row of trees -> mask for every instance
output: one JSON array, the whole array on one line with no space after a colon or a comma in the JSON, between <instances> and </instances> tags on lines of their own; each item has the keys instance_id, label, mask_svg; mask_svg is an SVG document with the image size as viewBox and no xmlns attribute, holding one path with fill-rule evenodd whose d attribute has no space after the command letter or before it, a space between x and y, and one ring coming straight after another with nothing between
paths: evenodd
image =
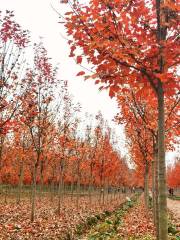
<instances>
[{"instance_id":1,"label":"row of trees","mask_svg":"<svg viewBox=\"0 0 180 240\"><path fill-rule=\"evenodd\" d=\"M178 120L179 94L178 67L179 65L178 44L179 35L177 27L178 23L178 2L173 0L167 1L163 0L147 1L143 0L137 1L128 1L92 0L87 3L82 3L78 1L62 1L70 5L70 11L65 14L64 22L69 38L69 43L71 50L70 57L76 57L77 63L82 64L84 59L93 65L90 75L84 78L96 79L95 83L101 85L99 89L109 89L109 96L117 98L122 113L117 117L117 121L124 122L130 151L137 168L144 173L146 206L147 205L148 181L149 166L152 165L152 177L154 210L154 219L156 224L157 234L157 239L162 240L168 240L167 214L166 173L165 152L172 148L178 134L179 118ZM86 73L82 71L77 75L83 75Z\"/></svg>"},{"instance_id":2,"label":"row of trees","mask_svg":"<svg viewBox=\"0 0 180 240\"><path fill-rule=\"evenodd\" d=\"M144 181L145 197L145 202L148 209L148 194L149 180L152 180L152 186L154 213L154 220L157 230L157 239L167 240L166 174L165 159L165 150L171 150L176 142L179 122L178 113L179 102L178 77L177 69L178 65L177 45L178 35L176 27L177 15L177 6L176 1L137 1L99 1L93 0L87 5L82 5L75 1L73 5L69 0L70 7L74 10L66 13L64 20L70 40L71 50L70 57L76 57L77 63L82 65L84 56L94 66L91 70L92 75L85 77L95 79L97 84L101 84L100 89L109 89L110 97L116 97L121 112L116 117L116 121L124 125L127 138L127 147L135 166L136 171L129 170L127 164L115 147L116 140L112 131L99 113L89 124L84 124L80 119L80 104L75 104L69 93L67 82L57 79L57 68L53 66L42 43L34 44L32 61L27 62L26 49L30 40L28 31L24 31L14 20L13 12L7 11L4 17L1 13L0 30L0 105L0 161L1 183L19 184L19 201L23 183L32 184L32 203L31 220L34 221L36 185L50 184L58 186L58 212L60 212L62 196L65 184L77 185L77 192L80 192L80 185L88 186L90 199L93 186L98 186L102 188L110 186L140 186ZM85 74L82 70L77 75Z\"/></svg>"},{"instance_id":3,"label":"row of trees","mask_svg":"<svg viewBox=\"0 0 180 240\"><path fill-rule=\"evenodd\" d=\"M167 174L168 180L168 186L172 188L179 189L180 183L180 176L179 178L180 170L180 161L177 157L177 160L173 166L169 167Z\"/></svg>"},{"instance_id":4,"label":"row of trees","mask_svg":"<svg viewBox=\"0 0 180 240\"><path fill-rule=\"evenodd\" d=\"M87 187L89 195L90 201L93 187L98 187L102 189L113 187L133 186L133 182L130 182L130 177L133 173L129 169L125 160L121 156L119 150L114 147L116 140L115 135L103 118L101 113L98 113L95 118L86 116L86 124L81 120L80 115L81 108L79 104L74 103L73 97L69 94L67 81L58 80L57 75L57 68L53 66L45 48L42 43L34 44L32 51L32 59L27 59L26 52L30 39L28 31L24 31L14 20L14 14L7 10L5 16L1 15L0 26L0 99L0 184L18 185L17 200L18 204L21 199L21 195L23 184L32 185L31 208L31 219L33 222L35 215L35 202L38 183L43 190L43 185L51 185L51 189L56 185L58 200L58 212L60 213L63 194L65 185L76 185L76 189L78 194L77 201L77 207L79 203L80 186L83 185ZM101 195L100 199L104 200L104 191L100 191ZM90 118L88 125L87 118Z\"/></svg>"},{"instance_id":5,"label":"row of trees","mask_svg":"<svg viewBox=\"0 0 180 240\"><path fill-rule=\"evenodd\" d=\"M158 164L157 160L158 146L157 144L158 140L157 115L157 111L156 102L153 103L153 107L146 102L142 97L135 94L135 89L131 88L131 89L126 90L126 94L119 94L117 98L121 112L116 118L118 122L125 123L125 128L127 140L128 148L132 158L136 166L136 171L143 174L144 184L144 190L145 204L148 209L149 205L149 187L151 186L153 196L154 216L154 222L156 227L158 228L158 200L157 196L158 192ZM166 103L165 114L165 131L166 139L165 143L166 149L170 151L174 149L173 147L176 142L179 133L177 128L177 124L179 123L177 112L174 110L177 103L177 98ZM178 184L178 179L173 180Z\"/></svg>"}]
</instances>

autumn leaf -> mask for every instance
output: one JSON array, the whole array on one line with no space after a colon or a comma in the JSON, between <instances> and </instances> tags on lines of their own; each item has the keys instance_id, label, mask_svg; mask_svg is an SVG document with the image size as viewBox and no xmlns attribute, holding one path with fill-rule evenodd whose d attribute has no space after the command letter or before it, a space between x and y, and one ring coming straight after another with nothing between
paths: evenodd
<instances>
[{"instance_id":1,"label":"autumn leaf","mask_svg":"<svg viewBox=\"0 0 180 240\"><path fill-rule=\"evenodd\" d=\"M80 71L79 74L78 72L76 76L81 76L85 74L85 72L84 71Z\"/></svg>"},{"instance_id":2,"label":"autumn leaf","mask_svg":"<svg viewBox=\"0 0 180 240\"><path fill-rule=\"evenodd\" d=\"M77 56L76 60L77 62L77 64L81 64L82 62L82 56Z\"/></svg>"}]
</instances>

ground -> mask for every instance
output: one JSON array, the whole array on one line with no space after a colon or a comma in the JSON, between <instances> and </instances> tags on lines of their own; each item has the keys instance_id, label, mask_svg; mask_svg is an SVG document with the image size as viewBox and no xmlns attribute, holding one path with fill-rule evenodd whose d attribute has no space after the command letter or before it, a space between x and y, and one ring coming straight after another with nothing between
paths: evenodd
<instances>
[{"instance_id":1,"label":"ground","mask_svg":"<svg viewBox=\"0 0 180 240\"><path fill-rule=\"evenodd\" d=\"M170 211L171 217L171 221L173 225L174 225L176 229L179 233L177 234L179 237L180 240L180 201L178 200L167 199L167 204L168 208Z\"/></svg>"},{"instance_id":2,"label":"ground","mask_svg":"<svg viewBox=\"0 0 180 240\"><path fill-rule=\"evenodd\" d=\"M68 232L72 237L74 233L77 225L82 223L90 216L101 213L105 211L112 211L118 207L125 199L126 195L121 194L114 196L109 196L109 201L106 200L104 205L99 202L99 196L95 196L91 205L89 203L89 197L81 197L79 205L79 208L77 208L76 203L76 196L72 200L70 196L65 196L62 204L61 211L60 215L57 214L57 198L54 198L53 201L49 198L45 197L40 200L37 196L36 207L36 217L33 223L30 222L30 214L31 206L29 198L24 199L18 206L15 201L16 200L9 199L7 204L4 203L3 199L0 199L0 240L48 240L63 239L67 232Z\"/></svg>"},{"instance_id":3,"label":"ground","mask_svg":"<svg viewBox=\"0 0 180 240\"><path fill-rule=\"evenodd\" d=\"M141 196L140 199L129 202L128 201L124 204L111 215L96 225L95 225L86 235L79 239L84 240L155 240L155 230L152 221L152 213L146 211L143 201L143 196Z\"/></svg>"},{"instance_id":4,"label":"ground","mask_svg":"<svg viewBox=\"0 0 180 240\"><path fill-rule=\"evenodd\" d=\"M94 197L93 202L90 206L88 197L81 197L80 201L79 208L76 207L76 198L71 199L71 196L65 196L61 209L60 215L57 214L57 198L54 198L52 202L50 198L45 197L41 199L37 198L36 207L36 219L32 224L30 221L30 200L27 198L22 200L20 205L16 204L15 199L4 203L4 199L0 201L0 240L53 240L68 239L64 237L68 232L72 238L71 239L77 240L81 239L90 240L110 239L117 240L154 240L155 232L152 221L152 213L146 211L143 202L143 196L131 206L126 199L127 195L119 194L115 197L110 195L109 202L107 198L105 204L100 204L98 196ZM179 230L180 225L180 201L168 199L168 207L171 213L171 219L174 226ZM95 225L91 225L94 220L92 217L100 216L106 212L113 212L109 215L104 215L104 218L97 221L97 217L96 220ZM75 235L78 226L81 233L79 236ZM126 200L126 205L121 206ZM87 223L84 229L84 223Z\"/></svg>"},{"instance_id":5,"label":"ground","mask_svg":"<svg viewBox=\"0 0 180 240\"><path fill-rule=\"evenodd\" d=\"M180 201L176 200L174 200L168 199L167 201L168 209L173 212L173 213L177 219L177 221L178 219L180 223Z\"/></svg>"}]
</instances>

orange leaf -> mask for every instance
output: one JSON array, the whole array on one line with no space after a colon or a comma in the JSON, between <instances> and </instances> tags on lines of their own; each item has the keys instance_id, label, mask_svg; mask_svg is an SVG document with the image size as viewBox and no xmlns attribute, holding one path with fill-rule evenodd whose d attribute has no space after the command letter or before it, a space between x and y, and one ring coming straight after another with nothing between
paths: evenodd
<instances>
[{"instance_id":1,"label":"orange leaf","mask_svg":"<svg viewBox=\"0 0 180 240\"><path fill-rule=\"evenodd\" d=\"M85 74L85 72L84 71L80 71L76 76L81 76Z\"/></svg>"},{"instance_id":2,"label":"orange leaf","mask_svg":"<svg viewBox=\"0 0 180 240\"><path fill-rule=\"evenodd\" d=\"M77 64L81 64L82 62L82 57L81 56L77 56L76 60L77 62Z\"/></svg>"}]
</instances>

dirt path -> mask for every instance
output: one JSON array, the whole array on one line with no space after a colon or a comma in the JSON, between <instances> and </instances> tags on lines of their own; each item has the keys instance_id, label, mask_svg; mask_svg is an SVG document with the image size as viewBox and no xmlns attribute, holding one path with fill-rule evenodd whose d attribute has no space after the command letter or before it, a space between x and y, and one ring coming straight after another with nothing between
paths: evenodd
<instances>
[{"instance_id":1,"label":"dirt path","mask_svg":"<svg viewBox=\"0 0 180 240\"><path fill-rule=\"evenodd\" d=\"M126 240L131 239L150 239L154 240L155 230L153 226L152 219L152 214L147 214L147 212L143 203L143 196L141 196L140 199L131 201L133 202L126 202L110 216L106 218L101 222L100 222L92 228L90 230L86 235L87 236L82 237L81 240L88 240L92 239L94 240L105 239L103 240L112 239Z\"/></svg>"},{"instance_id":2,"label":"dirt path","mask_svg":"<svg viewBox=\"0 0 180 240\"><path fill-rule=\"evenodd\" d=\"M167 204L168 208L171 212L172 214L172 218L171 220L174 225L175 226L177 231L178 231L178 237L180 233L180 201L177 200L167 199Z\"/></svg>"},{"instance_id":3,"label":"dirt path","mask_svg":"<svg viewBox=\"0 0 180 240\"><path fill-rule=\"evenodd\" d=\"M172 212L176 219L180 221L180 201L168 199L167 201L167 205L170 211L172 211Z\"/></svg>"}]
</instances>

